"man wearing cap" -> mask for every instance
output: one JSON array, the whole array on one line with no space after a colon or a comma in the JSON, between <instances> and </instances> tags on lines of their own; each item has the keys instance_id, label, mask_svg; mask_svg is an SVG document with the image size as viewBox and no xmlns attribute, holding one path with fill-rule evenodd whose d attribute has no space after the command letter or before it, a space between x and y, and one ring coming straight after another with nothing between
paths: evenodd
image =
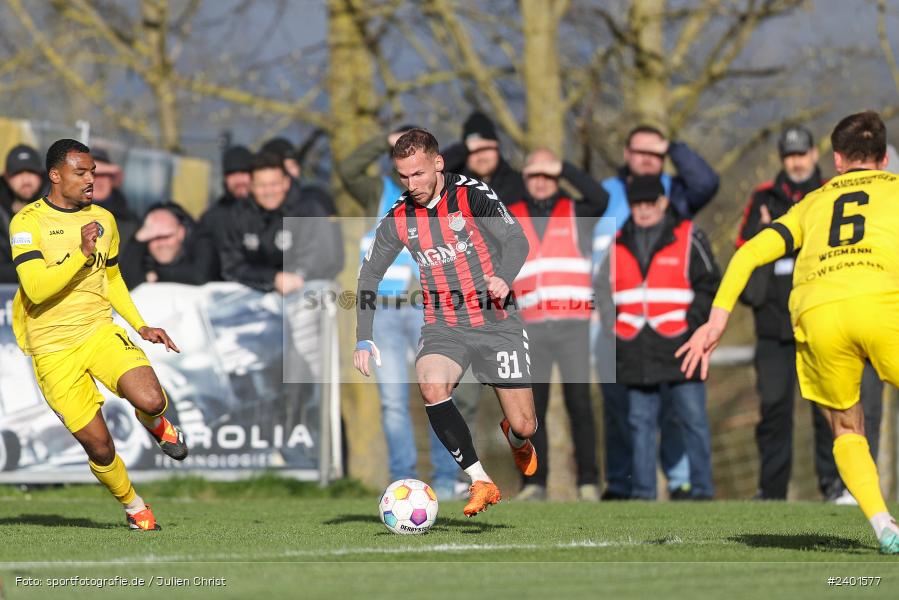
<instances>
[{"instance_id":1,"label":"man wearing cap","mask_svg":"<svg viewBox=\"0 0 899 600\"><path fill-rule=\"evenodd\" d=\"M796 252L755 270L740 300L753 309L757 339L755 362L761 419L756 428L756 437L760 458L759 486L755 498L765 500L786 500L791 471L794 399L797 380L795 361L796 349L788 306ZM754 189L746 206L736 245L741 246L811 192L824 184L817 162L819 157L812 135L804 126L790 126L783 131L777 141L782 168L773 181L762 183ZM815 465L821 492L827 499L838 500L845 490L836 468L832 452L832 433L823 415L812 405L815 439ZM866 419L866 432L873 455L877 454L883 385L870 363L867 363L862 381L861 396Z\"/></svg>"},{"instance_id":2,"label":"man wearing cap","mask_svg":"<svg viewBox=\"0 0 899 600\"><path fill-rule=\"evenodd\" d=\"M4 174L0 181L0 234L4 240L8 240L10 219L26 205L42 196L45 188L43 161L34 148L21 144L14 147L6 157ZM11 250L8 243L2 243L0 247L0 283L18 283L18 278L12 260Z\"/></svg>"},{"instance_id":3,"label":"man wearing cap","mask_svg":"<svg viewBox=\"0 0 899 600\"><path fill-rule=\"evenodd\" d=\"M656 499L656 463L662 396L670 403L683 428L683 443L690 467L690 499L712 499L714 492L711 469L710 434L705 407L706 395L704 384L698 376L688 380L680 371L680 362L673 353L705 319L720 280L720 273L706 237L691 220L682 218L671 206L660 177L656 175L634 175L626 187L631 216L617 235L613 251L605 257L597 277L597 297L603 322L615 338L617 357L616 367L617 381L626 390L628 405L628 427L632 444L632 498Z\"/></svg>"},{"instance_id":4,"label":"man wearing cap","mask_svg":"<svg viewBox=\"0 0 899 600\"><path fill-rule=\"evenodd\" d=\"M119 188L122 182L123 172L121 167L113 162L105 149L95 148L91 151L96 164L93 200L112 213L116 220L121 238L120 251L124 252L133 240L133 236L140 225L140 221L137 217L128 207L126 198Z\"/></svg>"},{"instance_id":5,"label":"man wearing cap","mask_svg":"<svg viewBox=\"0 0 899 600\"><path fill-rule=\"evenodd\" d=\"M500 200L506 204L517 201L524 197L525 191L521 174L510 166L501 155L498 134L495 126L491 119L479 111L475 111L466 120L463 126L462 141L445 149L442 154L444 158L446 171L457 173L480 180L489 185L497 194Z\"/></svg>"},{"instance_id":6,"label":"man wearing cap","mask_svg":"<svg viewBox=\"0 0 899 600\"><path fill-rule=\"evenodd\" d=\"M593 265L597 269L616 234L630 218L631 212L627 199L626 185L631 176L651 175L660 177L671 206L682 218L692 218L715 196L719 185L719 177L703 158L685 143L669 139L656 127L641 123L628 133L623 151L624 163L616 175L603 180L602 185L609 194L609 207L593 231ZM603 400L604 441L606 462L605 475L607 486L603 494L603 500L627 499L630 495L630 444L627 421L628 405L624 387L612 382L614 375L613 349L608 346L609 336L598 335L596 339L595 362L601 384ZM665 401L662 408L661 465L668 481L670 499L688 499L690 495L689 466L683 450L681 427L667 409L670 403ZM675 176L663 172L666 158L670 160L676 171Z\"/></svg>"},{"instance_id":7,"label":"man wearing cap","mask_svg":"<svg viewBox=\"0 0 899 600\"><path fill-rule=\"evenodd\" d=\"M134 235L135 242L122 255L120 267L129 290L143 283L167 282L200 285L209 281L215 276L216 259L215 250L207 240L197 235L195 220L177 203L164 203L150 207L139 230Z\"/></svg>"},{"instance_id":8,"label":"man wearing cap","mask_svg":"<svg viewBox=\"0 0 899 600\"><path fill-rule=\"evenodd\" d=\"M210 245L216 250L212 269L211 281L223 280L219 258L225 243L225 233L238 207L250 201L251 174L250 169L252 154L249 149L241 145L226 148L222 158L223 186L224 190L222 195L201 217L197 230L197 234L206 246Z\"/></svg>"}]
</instances>

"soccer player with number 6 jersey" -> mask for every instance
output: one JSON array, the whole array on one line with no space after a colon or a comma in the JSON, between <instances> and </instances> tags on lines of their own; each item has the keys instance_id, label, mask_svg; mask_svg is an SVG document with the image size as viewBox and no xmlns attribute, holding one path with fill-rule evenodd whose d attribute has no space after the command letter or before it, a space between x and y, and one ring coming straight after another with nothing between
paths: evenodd
<instances>
[{"instance_id":1,"label":"soccer player with number 6 jersey","mask_svg":"<svg viewBox=\"0 0 899 600\"><path fill-rule=\"evenodd\" d=\"M452 390L470 365L480 382L494 387L505 416L500 425L519 469L525 475L536 473L537 457L530 439L537 427L531 385L527 334L516 312L509 288L528 255L528 241L520 225L486 184L457 174L445 173L436 138L426 130L412 129L399 138L391 153L401 184L408 189L379 222L374 240L360 270L357 298L357 343L353 365L366 376L370 375L369 359L381 360L372 332L378 284L404 246L419 263L425 321L415 367L431 427L444 445L472 481L464 514L472 516L501 500L501 493L478 460L468 427L452 400Z\"/></svg>"},{"instance_id":2,"label":"soccer player with number 6 jersey","mask_svg":"<svg viewBox=\"0 0 899 600\"><path fill-rule=\"evenodd\" d=\"M180 351L164 330L147 326L134 306L118 268L119 236L114 217L105 209L92 203L95 163L88 147L75 140L63 139L54 143L47 152L46 167L51 184L50 194L26 206L10 223L10 245L20 284L13 305L13 328L19 347L32 358L37 382L48 404L86 451L91 472L123 505L129 527L134 530L161 530L151 509L134 490L100 410L104 400L94 380L133 404L137 417L167 456L182 461L189 453L182 431L163 416L169 402L143 350L130 340L126 331L111 320L114 308L144 340L165 345L167 350Z\"/></svg>"},{"instance_id":3,"label":"soccer player with number 6 jersey","mask_svg":"<svg viewBox=\"0 0 899 600\"><path fill-rule=\"evenodd\" d=\"M869 359L883 380L899 385L899 176L883 171L887 163L885 125L877 113L868 111L847 116L836 125L831 137L837 175L741 247L730 262L708 319L676 353L684 358L681 368L690 376L698 366L704 379L707 375L709 356L719 343L736 300L754 269L798 250L789 304L796 342L798 378L803 397L815 402L830 423L834 438L833 453L840 476L870 522L884 554L899 554L899 527L887 508L880 489L878 474L864 434L864 415L858 396L865 359Z\"/></svg>"}]
</instances>

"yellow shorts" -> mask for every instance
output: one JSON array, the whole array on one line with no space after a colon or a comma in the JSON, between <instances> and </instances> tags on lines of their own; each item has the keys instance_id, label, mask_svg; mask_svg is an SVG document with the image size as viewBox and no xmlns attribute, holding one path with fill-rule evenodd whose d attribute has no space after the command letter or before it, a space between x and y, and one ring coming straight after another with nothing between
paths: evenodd
<instances>
[{"instance_id":1,"label":"yellow shorts","mask_svg":"<svg viewBox=\"0 0 899 600\"><path fill-rule=\"evenodd\" d=\"M842 410L848 409L859 401L861 380L866 358L870 360L881 378L896 386L899 381L899 294L865 295L817 306L802 313L794 330L797 352L797 372L802 397L827 407Z\"/></svg>"},{"instance_id":2,"label":"yellow shorts","mask_svg":"<svg viewBox=\"0 0 899 600\"><path fill-rule=\"evenodd\" d=\"M33 365L38 384L48 404L71 432L76 432L89 423L104 402L104 397L99 391L94 379L98 380L112 392L116 394L118 380L124 373L138 366L149 366L150 362L142 349L131 342L125 330L117 325L111 323L102 326L85 341L75 347L33 356Z\"/></svg>"}]
</instances>

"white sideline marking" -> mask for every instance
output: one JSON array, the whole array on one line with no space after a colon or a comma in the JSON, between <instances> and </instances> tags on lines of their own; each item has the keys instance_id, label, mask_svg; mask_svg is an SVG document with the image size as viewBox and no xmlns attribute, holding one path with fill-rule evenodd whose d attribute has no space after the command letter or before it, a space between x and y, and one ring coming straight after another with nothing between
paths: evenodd
<instances>
[{"instance_id":1,"label":"white sideline marking","mask_svg":"<svg viewBox=\"0 0 899 600\"><path fill-rule=\"evenodd\" d=\"M655 545L632 540L610 541L581 540L563 543L549 544L442 544L431 546L374 547L320 549L322 550L285 550L281 552L267 552L252 554L223 553L198 557L194 555L188 557L147 555L142 557L87 561L0 562L0 569L32 568L70 566L97 566L143 564L176 563L183 564L227 561L244 562L254 562L264 559L293 558L313 557L318 558L330 556L335 557L353 555L378 554L390 555L418 553L423 552L452 553L476 551L521 550L535 550L597 548L649 545ZM665 544L683 543L679 538L673 538Z\"/></svg>"}]
</instances>

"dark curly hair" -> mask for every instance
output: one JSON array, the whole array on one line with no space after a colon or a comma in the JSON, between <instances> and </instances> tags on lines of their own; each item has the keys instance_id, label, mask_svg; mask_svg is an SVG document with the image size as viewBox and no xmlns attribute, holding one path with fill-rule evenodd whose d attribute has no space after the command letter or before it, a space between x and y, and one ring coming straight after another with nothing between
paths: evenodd
<instances>
[{"instance_id":1,"label":"dark curly hair","mask_svg":"<svg viewBox=\"0 0 899 600\"><path fill-rule=\"evenodd\" d=\"M56 168L64 163L69 152L84 153L90 153L89 147L74 139L65 138L56 141L50 147L46 156L45 166L48 173L51 169Z\"/></svg>"}]
</instances>

